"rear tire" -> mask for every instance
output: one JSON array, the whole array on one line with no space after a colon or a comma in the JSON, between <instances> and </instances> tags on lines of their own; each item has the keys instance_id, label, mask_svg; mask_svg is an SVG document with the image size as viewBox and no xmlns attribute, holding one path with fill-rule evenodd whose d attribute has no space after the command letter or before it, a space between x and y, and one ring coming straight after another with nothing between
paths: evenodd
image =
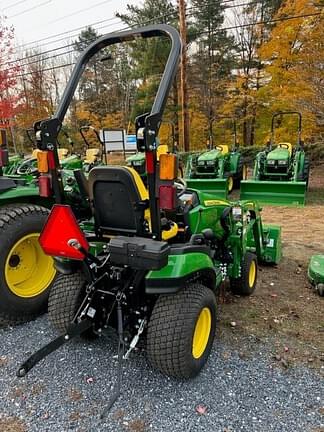
<instances>
[{"instance_id":1,"label":"rear tire","mask_svg":"<svg viewBox=\"0 0 324 432\"><path fill-rule=\"evenodd\" d=\"M255 290L257 281L257 258L255 254L247 252L243 260L241 268L241 278L235 278L230 279L230 285L231 289L234 294L244 296L248 296L252 294Z\"/></svg>"},{"instance_id":2,"label":"rear tire","mask_svg":"<svg viewBox=\"0 0 324 432\"><path fill-rule=\"evenodd\" d=\"M200 283L192 283L176 294L160 296L155 305L148 325L147 342L147 348L148 358L153 367L159 370L166 375L182 379L196 376L205 364L209 356L215 335L216 321L216 299L214 294L211 290Z\"/></svg>"},{"instance_id":3,"label":"rear tire","mask_svg":"<svg viewBox=\"0 0 324 432\"><path fill-rule=\"evenodd\" d=\"M50 323L58 332L62 334L66 332L74 317L78 310L85 295L86 282L85 278L81 272L67 275L59 275L54 283L49 296L48 307L48 318Z\"/></svg>"},{"instance_id":4,"label":"rear tire","mask_svg":"<svg viewBox=\"0 0 324 432\"><path fill-rule=\"evenodd\" d=\"M38 243L38 237L48 217L49 210L41 206L26 204L19 204L0 208L0 236L1 240L0 255L0 325L17 324L32 320L46 311L49 292L56 275L52 258L46 256Z\"/></svg>"}]
</instances>

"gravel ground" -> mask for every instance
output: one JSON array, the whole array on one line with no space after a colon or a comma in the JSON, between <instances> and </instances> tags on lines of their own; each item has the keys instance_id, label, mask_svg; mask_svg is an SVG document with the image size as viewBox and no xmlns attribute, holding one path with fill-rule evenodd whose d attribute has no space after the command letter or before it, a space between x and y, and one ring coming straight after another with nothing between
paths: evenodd
<instances>
[{"instance_id":1,"label":"gravel ground","mask_svg":"<svg viewBox=\"0 0 324 432\"><path fill-rule=\"evenodd\" d=\"M254 353L252 357L244 358L217 339L208 364L196 379L186 382L171 380L150 368L143 353L134 353L124 366L123 382L123 393L105 420L98 419L111 393L111 388L116 375L116 347L103 338L91 343L77 340L60 349L38 365L26 378L18 379L15 375L18 366L26 357L52 338L55 334L49 329L46 316L23 326L0 330L1 345L0 358L0 432L11 432L75 431L82 432L118 431L132 432L159 431L170 432L194 432L198 431L227 432L245 431L254 432L295 432L322 431L324 427L323 410L324 383L320 375L305 368L280 369L272 363L269 348L250 339L250 343ZM197 408L200 404L205 413L198 415Z\"/></svg>"}]
</instances>

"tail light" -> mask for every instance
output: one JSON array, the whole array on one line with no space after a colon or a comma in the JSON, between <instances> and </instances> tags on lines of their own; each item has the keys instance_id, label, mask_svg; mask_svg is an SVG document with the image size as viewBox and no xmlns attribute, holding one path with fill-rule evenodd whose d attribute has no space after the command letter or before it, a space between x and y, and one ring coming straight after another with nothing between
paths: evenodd
<instances>
[{"instance_id":1,"label":"tail light","mask_svg":"<svg viewBox=\"0 0 324 432\"><path fill-rule=\"evenodd\" d=\"M44 228L40 236L39 241L42 248L47 255L78 260L83 260L89 249L89 245L82 231L79 226L70 206L56 204L58 205L54 205Z\"/></svg>"},{"instance_id":2,"label":"tail light","mask_svg":"<svg viewBox=\"0 0 324 432\"><path fill-rule=\"evenodd\" d=\"M176 155L172 154L161 154L159 159L160 163L160 180L174 180L177 176L177 159Z\"/></svg>"},{"instance_id":3,"label":"tail light","mask_svg":"<svg viewBox=\"0 0 324 432\"><path fill-rule=\"evenodd\" d=\"M47 151L38 151L37 154L37 163L38 171L41 173L48 173L49 168L48 164Z\"/></svg>"},{"instance_id":4,"label":"tail light","mask_svg":"<svg viewBox=\"0 0 324 432\"><path fill-rule=\"evenodd\" d=\"M39 193L40 197L47 198L52 196L51 181L50 177L47 175L40 175L39 180L38 178Z\"/></svg>"},{"instance_id":5,"label":"tail light","mask_svg":"<svg viewBox=\"0 0 324 432\"><path fill-rule=\"evenodd\" d=\"M166 210L174 210L176 207L176 200L177 194L176 187L173 185L166 185L164 186L160 186L159 191L160 204L160 208Z\"/></svg>"}]
</instances>

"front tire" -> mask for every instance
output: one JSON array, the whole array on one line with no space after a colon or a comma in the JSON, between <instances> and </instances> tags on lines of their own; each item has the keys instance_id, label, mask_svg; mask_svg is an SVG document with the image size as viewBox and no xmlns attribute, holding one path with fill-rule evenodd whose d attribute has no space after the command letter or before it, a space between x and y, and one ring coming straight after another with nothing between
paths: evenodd
<instances>
[{"instance_id":1,"label":"front tire","mask_svg":"<svg viewBox=\"0 0 324 432\"><path fill-rule=\"evenodd\" d=\"M252 294L255 290L257 281L257 274L258 270L257 263L257 258L255 254L247 252L243 260L241 268L241 276L238 278L234 278L230 279L230 285L231 289L234 294L244 296L248 296Z\"/></svg>"},{"instance_id":2,"label":"front tire","mask_svg":"<svg viewBox=\"0 0 324 432\"><path fill-rule=\"evenodd\" d=\"M147 348L148 358L152 366L169 376L188 379L197 375L206 363L210 353L215 335L216 323L216 299L214 294L211 290L200 283L192 283L176 294L159 297L155 305L148 325L147 342Z\"/></svg>"},{"instance_id":3,"label":"front tire","mask_svg":"<svg viewBox=\"0 0 324 432\"><path fill-rule=\"evenodd\" d=\"M49 292L56 275L53 259L45 255L40 246L38 240L41 231L48 217L49 210L40 206L27 204L22 204L0 208L0 237L1 241L0 254L0 324L4 325L21 323L31 320L46 311Z\"/></svg>"}]
</instances>

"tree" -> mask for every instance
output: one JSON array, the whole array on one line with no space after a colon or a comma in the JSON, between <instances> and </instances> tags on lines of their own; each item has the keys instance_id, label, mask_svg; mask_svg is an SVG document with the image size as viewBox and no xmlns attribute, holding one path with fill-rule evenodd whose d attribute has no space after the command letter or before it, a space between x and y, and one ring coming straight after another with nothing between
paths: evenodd
<instances>
[{"instance_id":1,"label":"tree","mask_svg":"<svg viewBox=\"0 0 324 432\"><path fill-rule=\"evenodd\" d=\"M138 84L138 91L133 101L134 102L131 117L132 121L136 115L142 114L150 109L159 84L160 78L165 66L170 50L170 44L168 38L152 38L154 39L140 40L130 44L130 53L132 61L132 77ZM141 6L127 5L127 14L116 14L123 22L130 26L142 26L155 23L166 23L177 27L177 11L174 5L168 0L145 0ZM178 101L177 80L175 80L171 97L171 102L168 106L165 113L165 117L169 117L178 125L177 111L178 113Z\"/></svg>"},{"instance_id":2,"label":"tree","mask_svg":"<svg viewBox=\"0 0 324 432\"><path fill-rule=\"evenodd\" d=\"M242 131L243 145L253 145L257 143L256 134L256 129L258 126L258 112L260 108L257 96L259 91L266 82L264 71L264 65L259 54L259 49L268 40L272 26L271 21L283 0L256 0L250 5L232 9L233 25L237 26L234 30L236 45L236 71L235 69L236 80L235 85L230 85L229 100L224 104L223 109L227 112L241 119Z\"/></svg>"},{"instance_id":3,"label":"tree","mask_svg":"<svg viewBox=\"0 0 324 432\"><path fill-rule=\"evenodd\" d=\"M231 71L233 64L233 58L234 42L233 37L229 36L222 28L224 21L224 13L225 9L221 0L191 0L194 19L192 23L193 30L193 37L198 48L192 57L192 73L189 74L196 79L192 83L200 93L200 108L209 121L217 114L220 102L224 96L226 88L226 81L230 79Z\"/></svg>"},{"instance_id":4,"label":"tree","mask_svg":"<svg viewBox=\"0 0 324 432\"><path fill-rule=\"evenodd\" d=\"M17 106L17 94L14 93L16 82L16 75L19 70L19 68L12 59L13 59L13 48L14 28L6 25L4 18L0 17L0 117L1 127L8 127L10 124L9 120L13 118L15 114Z\"/></svg>"},{"instance_id":5,"label":"tree","mask_svg":"<svg viewBox=\"0 0 324 432\"><path fill-rule=\"evenodd\" d=\"M278 11L276 17L279 21L272 30L269 40L260 49L261 58L267 64L265 71L269 78L268 84L259 92L260 101L265 105L265 111L271 112L290 109L299 110L304 114L305 134L311 136L315 123L321 121L323 110L323 99L319 96L324 93L322 89L324 80L323 68L324 52L322 36L323 16L306 16L318 13L320 9L320 4L307 0L287 0ZM288 121L286 125L282 130L282 134L289 137L292 126ZM300 16L302 17L285 21L285 17Z\"/></svg>"}]
</instances>

